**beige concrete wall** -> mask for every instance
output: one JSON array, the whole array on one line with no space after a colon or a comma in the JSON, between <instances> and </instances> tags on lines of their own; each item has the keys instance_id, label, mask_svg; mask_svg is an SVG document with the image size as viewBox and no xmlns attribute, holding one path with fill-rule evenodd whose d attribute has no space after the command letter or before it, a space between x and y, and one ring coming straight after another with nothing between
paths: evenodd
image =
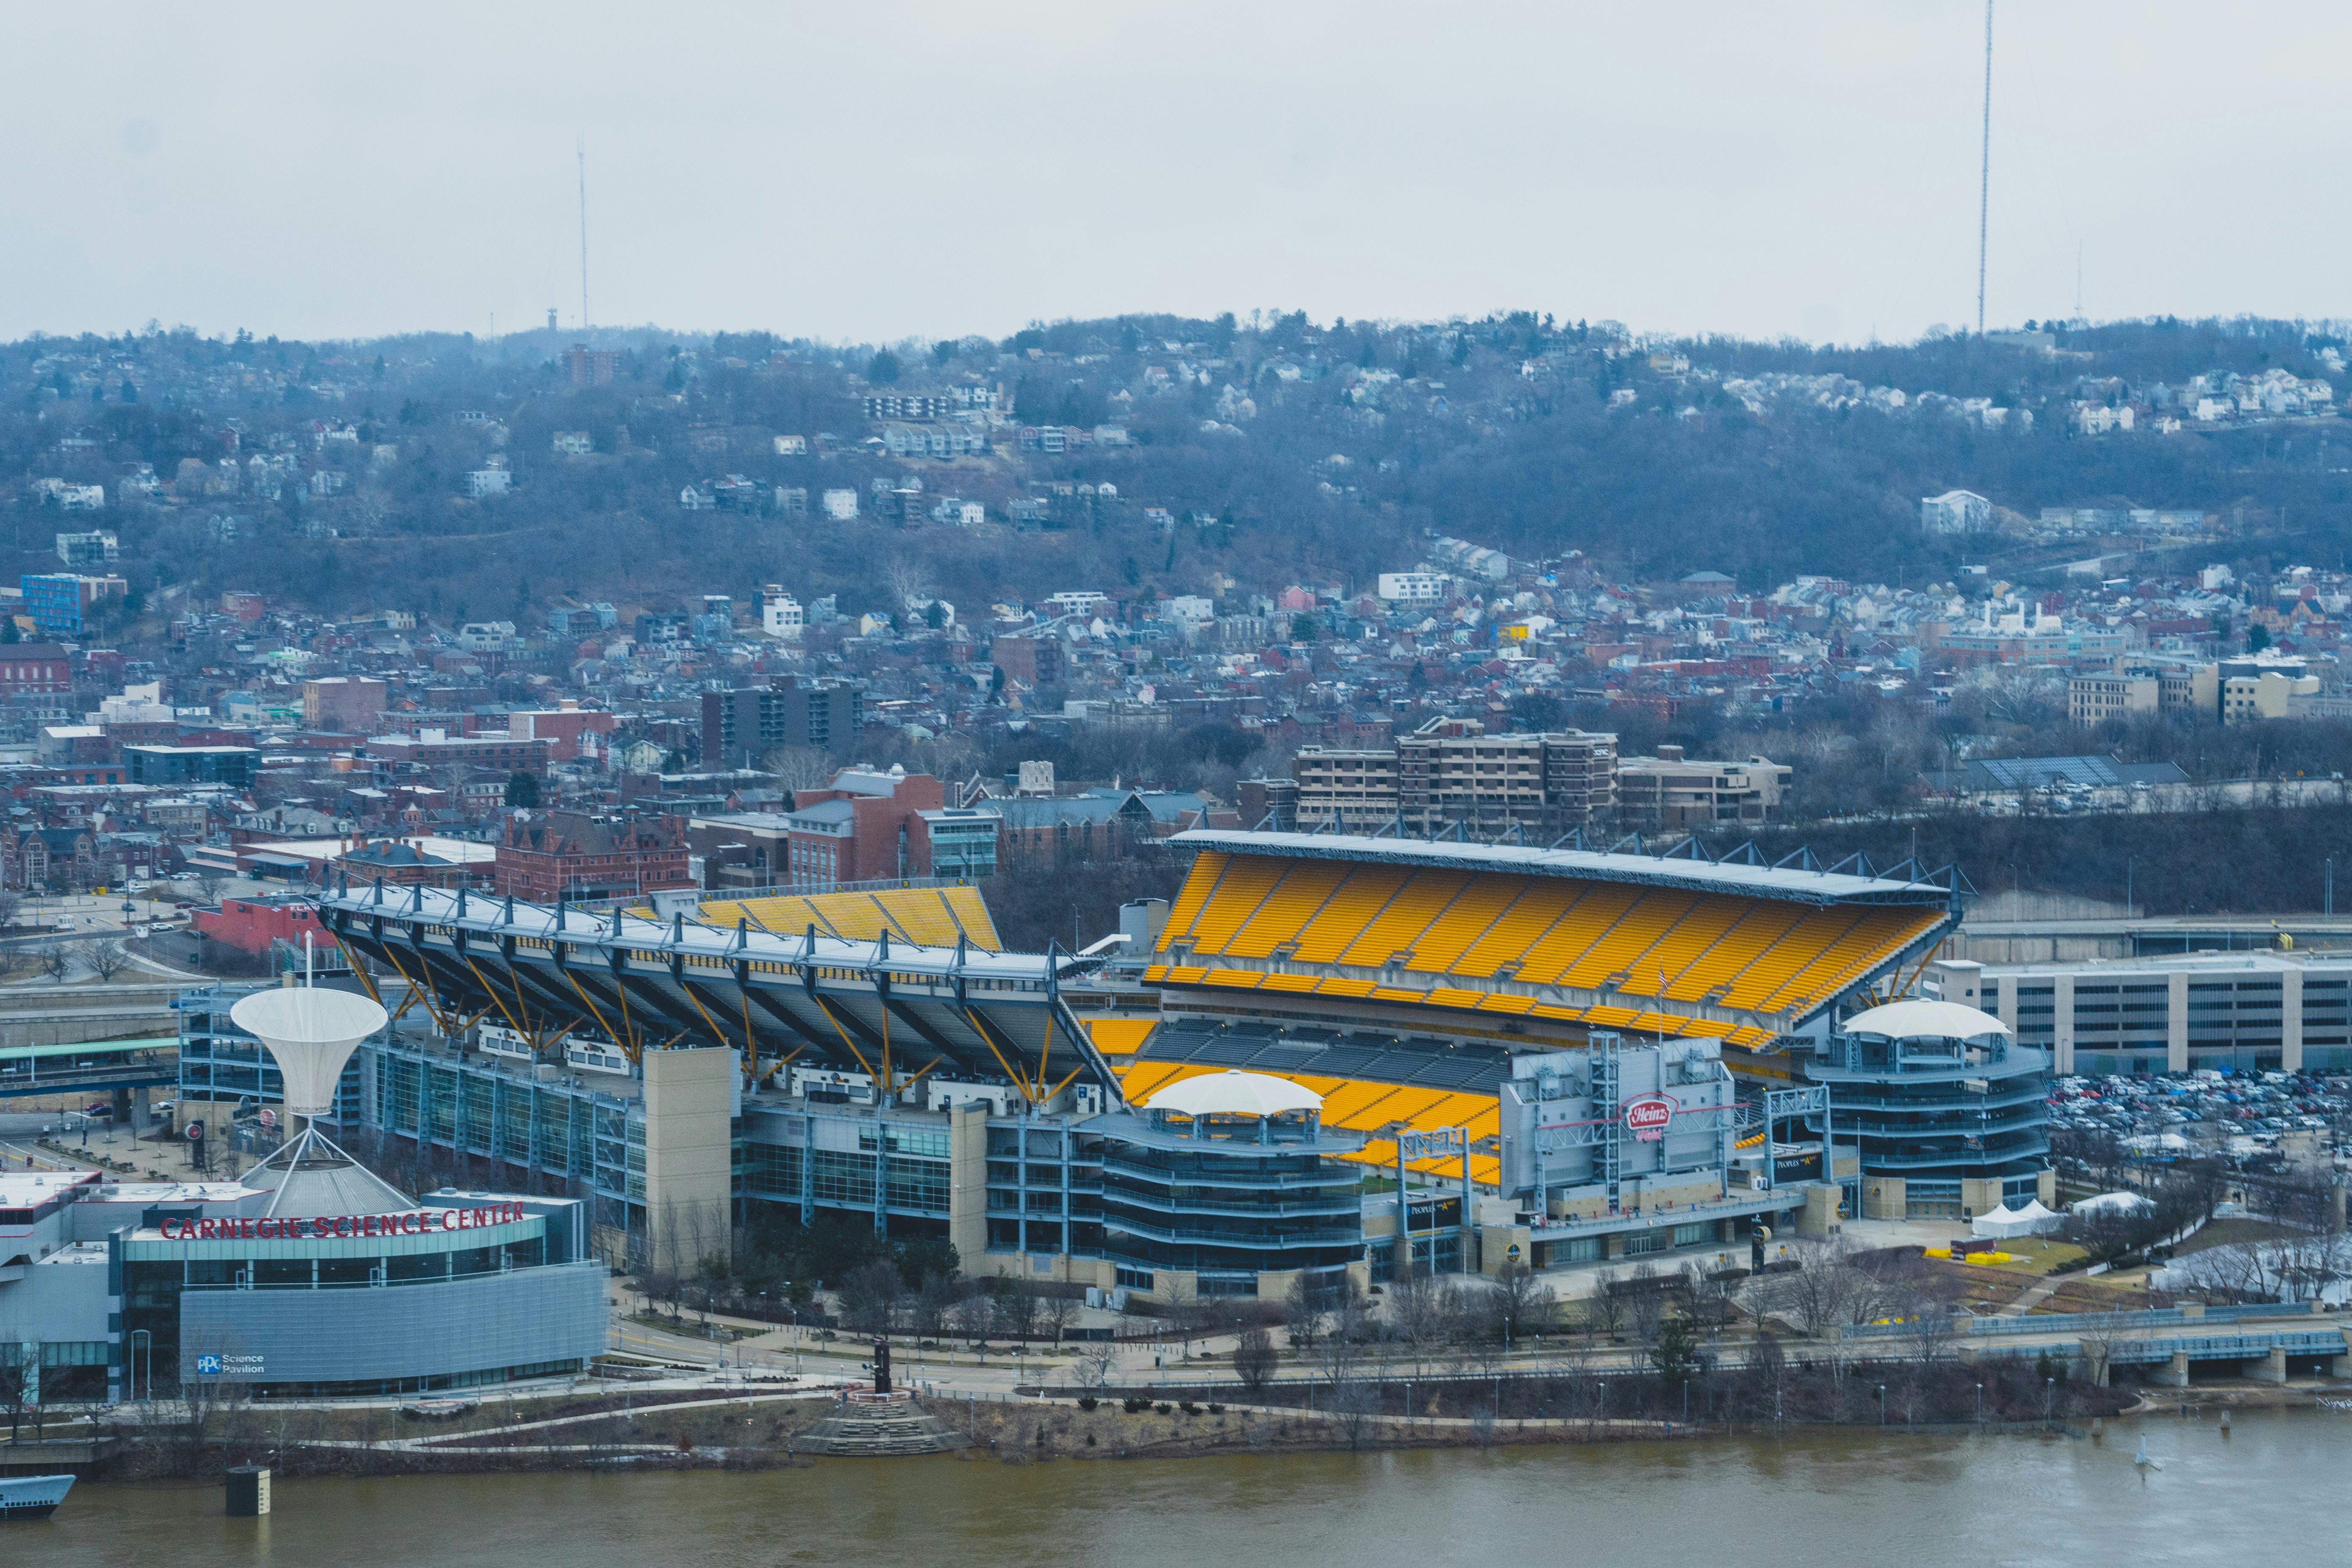
<instances>
[{"instance_id":1,"label":"beige concrete wall","mask_svg":"<svg viewBox=\"0 0 2352 1568\"><path fill-rule=\"evenodd\" d=\"M1963 1219L1972 1219L2002 1206L2002 1181L1999 1178L1964 1178L1961 1186L1961 1204Z\"/></svg>"},{"instance_id":2,"label":"beige concrete wall","mask_svg":"<svg viewBox=\"0 0 2352 1568\"><path fill-rule=\"evenodd\" d=\"M1874 1219L1903 1219L1907 1217L1907 1184L1904 1178L1882 1177L1865 1178L1863 1183L1863 1217Z\"/></svg>"},{"instance_id":3,"label":"beige concrete wall","mask_svg":"<svg viewBox=\"0 0 2352 1568\"><path fill-rule=\"evenodd\" d=\"M707 1256L731 1257L730 1097L738 1057L730 1047L699 1047L646 1052L643 1059L646 1113L646 1200L648 1233L647 1261L656 1270L688 1270Z\"/></svg>"},{"instance_id":4,"label":"beige concrete wall","mask_svg":"<svg viewBox=\"0 0 2352 1568\"><path fill-rule=\"evenodd\" d=\"M1530 1227L1513 1225L1486 1225L1478 1228L1478 1271L1489 1278L1497 1278L1504 1264L1511 1260L1532 1266L1532 1242Z\"/></svg>"},{"instance_id":5,"label":"beige concrete wall","mask_svg":"<svg viewBox=\"0 0 2352 1568\"><path fill-rule=\"evenodd\" d=\"M1806 1189L1804 1205L1796 1216L1796 1234L1805 1238L1822 1239L1837 1233L1842 1190L1832 1184L1814 1184Z\"/></svg>"},{"instance_id":6,"label":"beige concrete wall","mask_svg":"<svg viewBox=\"0 0 2352 1568\"><path fill-rule=\"evenodd\" d=\"M977 1276L990 1271L984 1268L986 1246L986 1111L984 1106L968 1104L950 1110L950 1237L963 1272Z\"/></svg>"},{"instance_id":7,"label":"beige concrete wall","mask_svg":"<svg viewBox=\"0 0 2352 1568\"><path fill-rule=\"evenodd\" d=\"M1286 1300L1300 1274L1297 1270L1275 1271L1260 1270L1257 1276L1257 1300L1262 1302L1283 1303Z\"/></svg>"}]
</instances>

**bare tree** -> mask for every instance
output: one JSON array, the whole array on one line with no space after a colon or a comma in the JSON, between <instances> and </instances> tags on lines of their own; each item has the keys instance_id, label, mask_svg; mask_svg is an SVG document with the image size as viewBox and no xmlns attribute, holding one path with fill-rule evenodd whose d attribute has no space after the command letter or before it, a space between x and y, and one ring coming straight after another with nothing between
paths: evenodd
<instances>
[{"instance_id":1,"label":"bare tree","mask_svg":"<svg viewBox=\"0 0 2352 1568\"><path fill-rule=\"evenodd\" d=\"M64 944L53 942L42 945L37 951L37 962L40 971L55 983L63 984L70 971L71 962L69 952Z\"/></svg>"},{"instance_id":2,"label":"bare tree","mask_svg":"<svg viewBox=\"0 0 2352 1568\"><path fill-rule=\"evenodd\" d=\"M19 1426L26 1411L36 1407L37 1398L33 1392L38 1376L39 1352L37 1346L23 1345L12 1340L0 1340L0 1412L10 1423L10 1443L17 1441Z\"/></svg>"},{"instance_id":3,"label":"bare tree","mask_svg":"<svg viewBox=\"0 0 2352 1568\"><path fill-rule=\"evenodd\" d=\"M993 1317L997 1327L1008 1336L1025 1341L1034 1333L1036 1324L1039 1300L1034 1287L1027 1281L1000 1275L992 1283Z\"/></svg>"},{"instance_id":4,"label":"bare tree","mask_svg":"<svg viewBox=\"0 0 2352 1568\"><path fill-rule=\"evenodd\" d=\"M877 1259L853 1269L836 1289L844 1324L861 1332L887 1333L895 1325L904 1283L896 1265L886 1259Z\"/></svg>"},{"instance_id":5,"label":"bare tree","mask_svg":"<svg viewBox=\"0 0 2352 1568\"><path fill-rule=\"evenodd\" d=\"M1120 1352L1115 1340L1088 1341L1080 1353L1077 1367L1082 1383L1088 1388L1097 1392L1107 1384L1116 1366Z\"/></svg>"},{"instance_id":6,"label":"bare tree","mask_svg":"<svg viewBox=\"0 0 2352 1568\"><path fill-rule=\"evenodd\" d=\"M1460 1331L1462 1316L1459 1292L1450 1284L1441 1282L1425 1270L1415 1268L1400 1274L1391 1286L1388 1299L1391 1328L1412 1348L1416 1375L1424 1371L1429 1352L1452 1342Z\"/></svg>"},{"instance_id":7,"label":"bare tree","mask_svg":"<svg viewBox=\"0 0 2352 1568\"><path fill-rule=\"evenodd\" d=\"M1542 1282L1528 1265L1517 1260L1508 1260L1497 1271L1495 1287L1487 1300L1488 1310L1497 1325L1504 1348L1507 1349L1514 1337L1538 1334L1550 1325L1558 1307L1551 1287Z\"/></svg>"},{"instance_id":8,"label":"bare tree","mask_svg":"<svg viewBox=\"0 0 2352 1568\"><path fill-rule=\"evenodd\" d=\"M787 745L775 748L762 757L763 770L776 776L779 787L789 792L824 789L835 775L831 760L820 747ZM771 880L782 881L783 868L771 867Z\"/></svg>"},{"instance_id":9,"label":"bare tree","mask_svg":"<svg viewBox=\"0 0 2352 1568\"><path fill-rule=\"evenodd\" d=\"M1586 1321L1590 1329L1596 1329L1614 1339L1622 1328L1627 1302L1621 1288L1621 1276L1615 1268L1603 1268L1594 1278L1595 1289L1586 1303Z\"/></svg>"},{"instance_id":10,"label":"bare tree","mask_svg":"<svg viewBox=\"0 0 2352 1568\"><path fill-rule=\"evenodd\" d=\"M943 1274L934 1273L925 1276L911 1302L911 1315L914 1330L919 1338L935 1340L942 1334L955 1304L954 1282Z\"/></svg>"},{"instance_id":11,"label":"bare tree","mask_svg":"<svg viewBox=\"0 0 2352 1568\"><path fill-rule=\"evenodd\" d=\"M982 1288L972 1289L956 1302L952 1315L958 1331L969 1342L974 1344L983 1343L988 1338L993 1317L993 1302L989 1291Z\"/></svg>"},{"instance_id":12,"label":"bare tree","mask_svg":"<svg viewBox=\"0 0 2352 1568\"><path fill-rule=\"evenodd\" d=\"M1333 1287L1305 1270L1294 1277L1285 1300L1290 1341L1295 1349L1312 1345L1322 1334L1332 1312Z\"/></svg>"},{"instance_id":13,"label":"bare tree","mask_svg":"<svg viewBox=\"0 0 2352 1568\"><path fill-rule=\"evenodd\" d=\"M1198 1334L1200 1322L1200 1301L1195 1286L1189 1277L1169 1271L1159 1279L1159 1292L1170 1327L1180 1335L1182 1355L1189 1360L1191 1341Z\"/></svg>"},{"instance_id":14,"label":"bare tree","mask_svg":"<svg viewBox=\"0 0 2352 1568\"><path fill-rule=\"evenodd\" d=\"M1051 1331L1054 1343L1058 1346L1065 1333L1076 1318L1079 1303L1078 1299L1062 1289L1052 1289L1038 1297L1037 1318L1042 1326Z\"/></svg>"},{"instance_id":15,"label":"bare tree","mask_svg":"<svg viewBox=\"0 0 2352 1568\"><path fill-rule=\"evenodd\" d=\"M83 958L101 984L109 984L131 964L131 959L124 942L120 939L106 939L84 944Z\"/></svg>"},{"instance_id":16,"label":"bare tree","mask_svg":"<svg viewBox=\"0 0 2352 1568\"><path fill-rule=\"evenodd\" d=\"M11 889L0 889L0 930L15 925L23 909L24 898L20 891Z\"/></svg>"},{"instance_id":17,"label":"bare tree","mask_svg":"<svg viewBox=\"0 0 2352 1568\"><path fill-rule=\"evenodd\" d=\"M1255 1398L1262 1394L1277 1363L1277 1357L1271 1335L1261 1326L1252 1325L1243 1329L1238 1336L1234 1357L1234 1372Z\"/></svg>"}]
</instances>

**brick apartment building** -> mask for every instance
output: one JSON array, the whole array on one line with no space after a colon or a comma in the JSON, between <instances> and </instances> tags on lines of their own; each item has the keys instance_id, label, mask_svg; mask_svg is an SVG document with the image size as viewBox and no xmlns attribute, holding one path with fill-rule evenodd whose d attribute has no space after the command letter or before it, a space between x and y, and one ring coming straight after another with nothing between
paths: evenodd
<instances>
[{"instance_id":1,"label":"brick apartment building","mask_svg":"<svg viewBox=\"0 0 2352 1568\"><path fill-rule=\"evenodd\" d=\"M303 721L307 728L362 736L373 735L376 723L386 709L387 682L365 677L331 677L304 681L302 695Z\"/></svg>"},{"instance_id":2,"label":"brick apartment building","mask_svg":"<svg viewBox=\"0 0 2352 1568\"><path fill-rule=\"evenodd\" d=\"M413 736L375 737L366 743L366 753L388 764L435 767L467 765L509 773L524 773L544 777L549 771L556 742L551 740L517 738L510 733L494 732L478 736L452 735L440 729L426 729Z\"/></svg>"},{"instance_id":3,"label":"brick apartment building","mask_svg":"<svg viewBox=\"0 0 2352 1568\"><path fill-rule=\"evenodd\" d=\"M1007 678L1033 686L1049 686L1060 683L1065 674L1064 647L1058 637L1013 635L994 637L991 646L992 661Z\"/></svg>"},{"instance_id":4,"label":"brick apartment building","mask_svg":"<svg viewBox=\"0 0 2352 1568\"><path fill-rule=\"evenodd\" d=\"M702 694L701 764L705 770L758 766L770 752L782 747L807 747L832 752L849 746L858 734L862 710L860 689L845 681L782 677L774 685Z\"/></svg>"},{"instance_id":5,"label":"brick apartment building","mask_svg":"<svg viewBox=\"0 0 2352 1568\"><path fill-rule=\"evenodd\" d=\"M66 695L71 692L71 667L69 655L62 646L49 643L24 643L0 646L0 700L27 695Z\"/></svg>"},{"instance_id":6,"label":"brick apartment building","mask_svg":"<svg viewBox=\"0 0 2352 1568\"><path fill-rule=\"evenodd\" d=\"M574 700L563 699L555 710L514 710L508 715L509 737L519 742L545 741L551 744L550 760L554 763L566 763L602 755L610 749L611 738L618 729L618 715L608 711L580 708Z\"/></svg>"},{"instance_id":7,"label":"brick apartment building","mask_svg":"<svg viewBox=\"0 0 2352 1568\"><path fill-rule=\"evenodd\" d=\"M493 889L497 894L541 903L556 900L592 900L626 897L655 889L692 887L685 819L677 816L599 816L566 810L518 815L509 820L497 851Z\"/></svg>"}]
</instances>

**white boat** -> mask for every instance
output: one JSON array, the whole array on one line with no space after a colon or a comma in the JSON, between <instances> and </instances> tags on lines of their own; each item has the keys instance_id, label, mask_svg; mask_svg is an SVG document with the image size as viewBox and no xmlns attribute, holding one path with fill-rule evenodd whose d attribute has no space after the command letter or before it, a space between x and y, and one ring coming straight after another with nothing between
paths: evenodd
<instances>
[{"instance_id":1,"label":"white boat","mask_svg":"<svg viewBox=\"0 0 2352 1568\"><path fill-rule=\"evenodd\" d=\"M72 1474L23 1477L0 1477L0 1522L47 1519L66 1497L77 1479Z\"/></svg>"}]
</instances>

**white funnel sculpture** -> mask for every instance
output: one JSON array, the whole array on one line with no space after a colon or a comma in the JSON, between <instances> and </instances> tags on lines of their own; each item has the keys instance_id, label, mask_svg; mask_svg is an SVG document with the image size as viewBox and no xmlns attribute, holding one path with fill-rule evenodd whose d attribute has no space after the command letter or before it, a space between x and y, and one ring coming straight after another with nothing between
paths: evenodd
<instances>
[{"instance_id":1,"label":"white funnel sculpture","mask_svg":"<svg viewBox=\"0 0 2352 1568\"><path fill-rule=\"evenodd\" d=\"M230 1011L233 1023L264 1043L279 1067L287 1111L307 1119L302 1131L248 1171L242 1181L248 1187L275 1190L264 1212L270 1215L305 1216L407 1208L412 1201L344 1153L317 1129L316 1119L333 1110L341 1071L358 1044L387 1025L386 1011L373 1000L351 993L304 986L262 991L239 1000Z\"/></svg>"},{"instance_id":2,"label":"white funnel sculpture","mask_svg":"<svg viewBox=\"0 0 2352 1568\"><path fill-rule=\"evenodd\" d=\"M341 1073L357 1045L383 1027L388 1021L385 1010L374 1001L349 992L306 987L283 987L257 993L238 1000L230 1012L235 1026L257 1037L268 1049L280 1068L286 1111L310 1119L332 1110Z\"/></svg>"}]
</instances>

